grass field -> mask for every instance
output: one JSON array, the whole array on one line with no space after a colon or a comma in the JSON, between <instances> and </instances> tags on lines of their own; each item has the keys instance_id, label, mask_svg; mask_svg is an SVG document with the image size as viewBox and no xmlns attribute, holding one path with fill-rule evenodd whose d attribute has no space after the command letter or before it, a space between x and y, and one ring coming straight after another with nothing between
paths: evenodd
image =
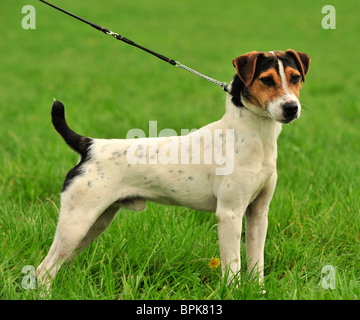
<instances>
[{"instance_id":1,"label":"grass field","mask_svg":"<svg viewBox=\"0 0 360 320\"><path fill-rule=\"evenodd\" d=\"M220 268L209 269L210 259L219 257L216 216L211 213L202 213L179 207L169 207L152 204L143 212L121 211L109 229L71 265L62 267L55 281L51 299L360 299L360 182L359 171L360 139L359 60L360 2L331 0L336 9L336 30L326 30L321 27L323 1L217 1L213 0L151 1L87 1L53 0L54 3L222 81L229 81L235 71L231 62L234 57L252 50L265 51L291 48L308 53L313 60L301 97L303 108L302 117L292 124L284 127L278 142L278 185L270 208L269 226L265 251L265 294L261 294L258 285L250 281L246 271L245 250L242 250L242 278L239 287L228 286L221 278ZM37 267L51 245L58 217L59 195L66 172L76 164L77 158L51 127L50 114L53 96L64 103L70 125L75 131L87 136L102 138L125 137L129 129L138 128L148 132L149 120L157 120L158 131L170 127L179 133L182 128L198 128L221 117L224 111L224 94L217 87L182 70L177 69L135 48L119 42L34 0L0 2L0 299L39 299L41 293L36 289L24 290L22 268L27 265ZM36 30L24 30L20 24L25 15L20 12L24 5L34 5L36 9ZM327 265L335 266L335 289L324 289L322 268Z\"/></svg>"}]
</instances>

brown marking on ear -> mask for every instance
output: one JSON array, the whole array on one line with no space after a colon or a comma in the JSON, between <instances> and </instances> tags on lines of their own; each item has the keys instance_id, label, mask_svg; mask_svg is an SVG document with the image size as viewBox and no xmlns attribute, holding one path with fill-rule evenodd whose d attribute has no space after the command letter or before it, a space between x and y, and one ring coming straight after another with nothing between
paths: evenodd
<instances>
[{"instance_id":1,"label":"brown marking on ear","mask_svg":"<svg viewBox=\"0 0 360 320\"><path fill-rule=\"evenodd\" d=\"M248 89L249 95L244 97L250 102L255 105L256 105L265 109L269 104L269 102L274 100L285 94L281 79L275 68L271 68L260 74L258 78L254 80L250 87ZM268 77L271 76L275 83L273 86L266 86L260 79L264 77Z\"/></svg>"},{"instance_id":2,"label":"brown marking on ear","mask_svg":"<svg viewBox=\"0 0 360 320\"><path fill-rule=\"evenodd\" d=\"M285 70L285 75L288 87L295 95L298 99L299 98L301 87L302 89L302 82L300 81L296 83L295 84L291 82L291 77L294 75L301 75L298 70L288 66Z\"/></svg>"},{"instance_id":3,"label":"brown marking on ear","mask_svg":"<svg viewBox=\"0 0 360 320\"><path fill-rule=\"evenodd\" d=\"M287 52L285 53L290 54L295 58L296 63L298 67L302 77L302 81L305 82L305 75L308 73L311 59L306 53L298 52L300 51L295 51L291 49L289 49L285 51Z\"/></svg>"},{"instance_id":4,"label":"brown marking on ear","mask_svg":"<svg viewBox=\"0 0 360 320\"><path fill-rule=\"evenodd\" d=\"M237 73L240 78L244 83L247 87L248 86L252 83L255 71L256 65L257 60L259 55L262 54L261 52L253 51L242 55L238 57L233 60L233 64L237 71Z\"/></svg>"}]
</instances>

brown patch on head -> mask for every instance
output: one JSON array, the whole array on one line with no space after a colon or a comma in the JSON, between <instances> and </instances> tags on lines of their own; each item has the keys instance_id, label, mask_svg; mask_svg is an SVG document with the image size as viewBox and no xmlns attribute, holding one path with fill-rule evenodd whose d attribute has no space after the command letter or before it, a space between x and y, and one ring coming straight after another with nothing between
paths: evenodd
<instances>
[{"instance_id":1,"label":"brown patch on head","mask_svg":"<svg viewBox=\"0 0 360 320\"><path fill-rule=\"evenodd\" d=\"M284 93L283 86L278 71L278 60L271 52L261 52L253 51L240 56L233 60L233 64L236 68L239 77L246 87L242 95L243 99L249 102L253 105L266 109L270 101L274 100ZM266 83L266 79L262 81L266 77L272 84Z\"/></svg>"},{"instance_id":2,"label":"brown patch on head","mask_svg":"<svg viewBox=\"0 0 360 320\"><path fill-rule=\"evenodd\" d=\"M305 75L308 73L311 59L306 53L298 52L300 51L295 51L291 49L286 50L286 54L292 55L295 59L296 63L298 67L302 77L302 81L305 82Z\"/></svg>"},{"instance_id":3,"label":"brown patch on head","mask_svg":"<svg viewBox=\"0 0 360 320\"><path fill-rule=\"evenodd\" d=\"M283 83L280 75L279 66L280 60L284 67L286 86L289 90L293 92L296 97L299 97L300 90L302 86L301 82L305 80L305 76L309 70L310 58L307 54L289 49L285 52L281 51L269 52L261 52L253 51L240 56L233 60L233 64L241 81L246 86L242 87L241 97L253 105L266 109L270 102L275 100L286 94L285 83Z\"/></svg>"},{"instance_id":4,"label":"brown patch on head","mask_svg":"<svg viewBox=\"0 0 360 320\"><path fill-rule=\"evenodd\" d=\"M273 52L279 59L283 63L286 80L289 90L293 92L298 99L299 97L300 91L302 87L302 82L305 82L305 75L308 73L311 59L306 53L304 53L290 49L285 52L279 51Z\"/></svg>"},{"instance_id":5,"label":"brown patch on head","mask_svg":"<svg viewBox=\"0 0 360 320\"><path fill-rule=\"evenodd\" d=\"M288 65L285 69L285 74L287 85L290 91L294 93L297 98L299 98L301 87L302 89L302 82L300 78L299 80L298 79L299 77L301 78L301 74L298 70L293 68L289 66ZM296 82L295 82L297 79L298 81Z\"/></svg>"},{"instance_id":6,"label":"brown patch on head","mask_svg":"<svg viewBox=\"0 0 360 320\"><path fill-rule=\"evenodd\" d=\"M259 58L269 58L274 56L272 54L268 52L263 52L253 51L242 55L238 57L233 60L233 64L237 71L237 73L239 77L246 86L250 85L254 79L255 73L257 67L257 63Z\"/></svg>"},{"instance_id":7,"label":"brown patch on head","mask_svg":"<svg viewBox=\"0 0 360 320\"><path fill-rule=\"evenodd\" d=\"M280 76L275 68L270 68L259 75L248 88L249 95L247 97L252 104L256 105L265 109L268 106L269 102L274 100L285 94L284 88Z\"/></svg>"},{"instance_id":8,"label":"brown patch on head","mask_svg":"<svg viewBox=\"0 0 360 320\"><path fill-rule=\"evenodd\" d=\"M237 71L237 73L240 78L245 84L246 86L250 85L253 79L255 71L256 65L257 60L259 55L262 53L256 51L252 51L252 52L247 53L238 57L233 60L233 64Z\"/></svg>"}]
</instances>

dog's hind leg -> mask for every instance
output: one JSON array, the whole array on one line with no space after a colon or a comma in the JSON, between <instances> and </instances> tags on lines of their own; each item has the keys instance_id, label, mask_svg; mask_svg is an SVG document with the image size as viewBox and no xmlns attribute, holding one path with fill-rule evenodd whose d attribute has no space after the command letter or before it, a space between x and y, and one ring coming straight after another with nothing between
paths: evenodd
<instances>
[{"instance_id":1,"label":"dog's hind leg","mask_svg":"<svg viewBox=\"0 0 360 320\"><path fill-rule=\"evenodd\" d=\"M38 268L36 273L39 283L45 285L49 288L52 280L63 263L74 258L88 246L94 240L103 232L104 232L113 220L121 207L132 210L140 211L146 209L146 204L145 200L138 198L118 200L105 209L93 207L86 205L80 208L74 209L72 205L66 205L66 201L62 201L62 206L59 221L53 243L48 254Z\"/></svg>"},{"instance_id":2,"label":"dog's hind leg","mask_svg":"<svg viewBox=\"0 0 360 320\"><path fill-rule=\"evenodd\" d=\"M95 240L99 235L105 231L114 219L118 211L122 208L137 211L143 211L146 207L146 203L144 199L138 198L134 198L130 199L126 199L120 200L115 202L106 209L97 219L91 227L76 249L75 253L79 254L91 244L91 242Z\"/></svg>"},{"instance_id":3,"label":"dog's hind leg","mask_svg":"<svg viewBox=\"0 0 360 320\"><path fill-rule=\"evenodd\" d=\"M99 235L105 231L114 219L121 206L120 205L119 203L115 202L109 207L101 214L90 228L85 236L81 241L75 250L76 254L78 255L79 254L91 244L91 242L95 240ZM75 257L74 254L72 258Z\"/></svg>"},{"instance_id":4,"label":"dog's hind leg","mask_svg":"<svg viewBox=\"0 0 360 320\"><path fill-rule=\"evenodd\" d=\"M52 280L63 263L72 257L74 250L78 249L82 250L94 239L102 232L104 231L113 219L120 205L113 205L104 210L104 207L86 205L76 208L70 206L62 205L58 224L53 243L47 256L39 266L36 273L40 285L47 285L48 289Z\"/></svg>"}]
</instances>

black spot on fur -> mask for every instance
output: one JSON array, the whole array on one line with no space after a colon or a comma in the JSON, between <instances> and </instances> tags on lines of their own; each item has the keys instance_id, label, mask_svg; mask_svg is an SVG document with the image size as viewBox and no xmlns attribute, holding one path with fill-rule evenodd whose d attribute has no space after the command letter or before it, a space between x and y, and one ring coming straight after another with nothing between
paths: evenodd
<instances>
[{"instance_id":1,"label":"black spot on fur","mask_svg":"<svg viewBox=\"0 0 360 320\"><path fill-rule=\"evenodd\" d=\"M114 151L113 153L112 151L112 155L115 159L115 157L120 158L121 156L121 152L119 151Z\"/></svg>"}]
</instances>

